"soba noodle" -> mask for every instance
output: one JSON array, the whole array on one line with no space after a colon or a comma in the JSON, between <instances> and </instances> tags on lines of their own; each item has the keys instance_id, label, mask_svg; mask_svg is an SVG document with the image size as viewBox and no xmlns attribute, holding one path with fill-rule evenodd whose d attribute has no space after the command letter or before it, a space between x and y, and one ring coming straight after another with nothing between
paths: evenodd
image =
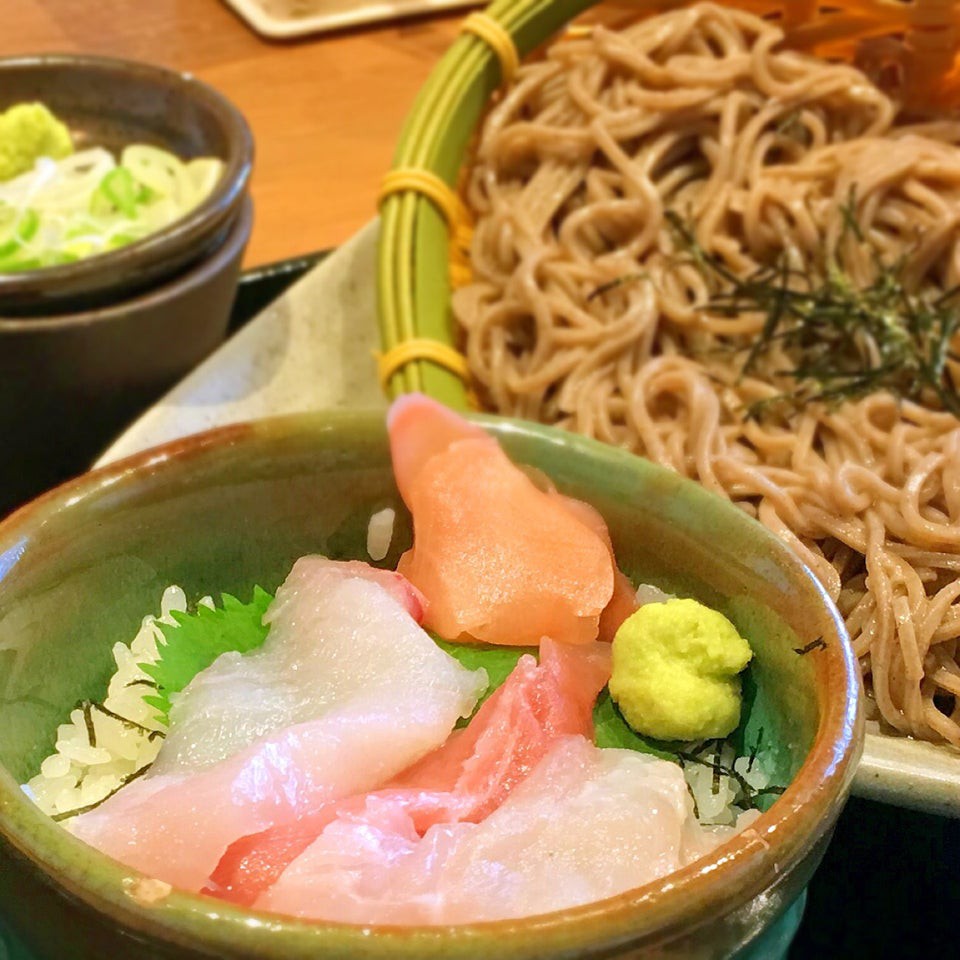
<instances>
[{"instance_id":1,"label":"soba noodle","mask_svg":"<svg viewBox=\"0 0 960 960\"><path fill-rule=\"evenodd\" d=\"M836 406L812 401L777 416L746 417L750 403L783 394L784 357L774 347L743 377L743 348L759 336L766 317L756 311L728 317L710 309L711 282L667 220L669 210L684 218L700 247L739 277L784 258L797 273L823 274L825 250L839 250L851 281L867 285L881 263L906 256L906 281L915 289L949 290L960 279L960 123L948 121L898 127L896 104L853 66L826 62L778 47L783 35L776 25L735 10L703 4L643 21L620 33L597 27L590 37L556 42L543 59L525 65L486 119L465 192L477 220L471 252L473 281L455 293L454 304L473 376L488 405L504 413L554 423L636 451L737 502L800 554L842 609L882 721L908 735L960 744L960 421L931 403L902 400L883 390ZM852 202L858 230L844 229Z\"/></svg>"}]
</instances>

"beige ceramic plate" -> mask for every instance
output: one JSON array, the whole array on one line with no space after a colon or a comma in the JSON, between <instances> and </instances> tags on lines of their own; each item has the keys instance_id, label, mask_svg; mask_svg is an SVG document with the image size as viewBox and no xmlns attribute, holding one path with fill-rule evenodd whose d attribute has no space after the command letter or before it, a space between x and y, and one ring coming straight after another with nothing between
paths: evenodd
<instances>
[{"instance_id":1,"label":"beige ceramic plate","mask_svg":"<svg viewBox=\"0 0 960 960\"><path fill-rule=\"evenodd\" d=\"M478 5L476 0L223 0L251 27L261 35L276 39L291 38L416 15L434 13Z\"/></svg>"},{"instance_id":2,"label":"beige ceramic plate","mask_svg":"<svg viewBox=\"0 0 960 960\"><path fill-rule=\"evenodd\" d=\"M373 353L379 345L376 323L374 278L376 266L377 225L374 221L248 325L135 424L110 449L100 462L106 462L174 438L220 425L277 414L322 409L385 406L377 381ZM903 738L869 734L853 789L854 795L960 818L960 751Z\"/></svg>"}]
</instances>

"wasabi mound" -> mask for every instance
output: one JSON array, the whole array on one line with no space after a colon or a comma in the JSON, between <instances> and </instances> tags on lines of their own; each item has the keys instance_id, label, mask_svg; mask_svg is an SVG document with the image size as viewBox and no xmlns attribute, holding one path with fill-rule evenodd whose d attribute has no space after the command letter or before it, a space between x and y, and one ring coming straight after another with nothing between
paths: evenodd
<instances>
[{"instance_id":1,"label":"wasabi mound","mask_svg":"<svg viewBox=\"0 0 960 960\"><path fill-rule=\"evenodd\" d=\"M627 722L637 732L654 739L691 741L726 737L739 725L741 694L739 675L753 656L749 646L726 616L692 599L672 599L664 603L644 604L620 626L613 643L613 663L609 691Z\"/></svg>"},{"instance_id":2,"label":"wasabi mound","mask_svg":"<svg viewBox=\"0 0 960 960\"><path fill-rule=\"evenodd\" d=\"M11 179L32 169L38 158L43 157L61 159L73 153L73 145L68 128L40 103L16 104L0 114L0 182Z\"/></svg>"}]
</instances>

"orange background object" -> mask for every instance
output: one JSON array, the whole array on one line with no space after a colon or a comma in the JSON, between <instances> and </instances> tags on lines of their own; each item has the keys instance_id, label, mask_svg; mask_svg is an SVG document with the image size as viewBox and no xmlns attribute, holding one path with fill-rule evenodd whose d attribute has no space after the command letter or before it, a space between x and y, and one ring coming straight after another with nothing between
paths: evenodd
<instances>
[{"instance_id":1,"label":"orange background object","mask_svg":"<svg viewBox=\"0 0 960 960\"><path fill-rule=\"evenodd\" d=\"M463 12L440 18L405 20L373 28L286 42L263 41L218 0L7 0L4 6L5 29L0 29L0 56L53 52L81 52L145 60L191 72L218 88L244 112L256 138L256 167L252 186L257 218L245 263L250 266L341 244L375 214L378 187L390 164L401 125L429 71L455 37Z\"/></svg>"}]
</instances>

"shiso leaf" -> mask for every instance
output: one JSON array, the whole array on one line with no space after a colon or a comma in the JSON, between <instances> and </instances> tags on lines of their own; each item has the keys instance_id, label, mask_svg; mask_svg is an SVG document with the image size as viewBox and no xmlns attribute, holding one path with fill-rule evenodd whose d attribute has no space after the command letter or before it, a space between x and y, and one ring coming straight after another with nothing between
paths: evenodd
<instances>
[{"instance_id":1,"label":"shiso leaf","mask_svg":"<svg viewBox=\"0 0 960 960\"><path fill-rule=\"evenodd\" d=\"M467 669L474 670L481 668L487 670L489 686L477 704L474 713L504 682L515 667L521 656L528 654L538 658L539 650L533 647L515 647L445 641L431 633L438 646L456 659ZM634 750L678 763L680 745L659 742L646 739L631 729L622 716L605 686L598 699L593 712L595 744L599 747L614 747Z\"/></svg>"},{"instance_id":2,"label":"shiso leaf","mask_svg":"<svg viewBox=\"0 0 960 960\"><path fill-rule=\"evenodd\" d=\"M539 658L539 650L534 647L500 646L476 643L447 642L431 632L431 636L439 647L457 660L465 669L474 670L482 668L488 673L488 687L475 706L474 713L504 682L516 666L520 658L526 654ZM459 726L465 725L468 720L462 720Z\"/></svg>"},{"instance_id":3,"label":"shiso leaf","mask_svg":"<svg viewBox=\"0 0 960 960\"><path fill-rule=\"evenodd\" d=\"M754 713L759 690L753 670L748 668L741 676L741 720L736 730L728 738L739 756L762 756L766 751L762 740L763 722L758 710L759 722L754 722Z\"/></svg>"},{"instance_id":4,"label":"shiso leaf","mask_svg":"<svg viewBox=\"0 0 960 960\"><path fill-rule=\"evenodd\" d=\"M594 740L597 747L630 749L676 763L685 768L689 763L710 767L716 777L723 775L735 781L737 794L734 803L745 809L751 808L765 810L786 788L774 783L756 790L732 765L728 766L719 760L720 746L726 741L714 740L688 743L659 741L647 738L634 731L623 717L607 688L603 689L594 708ZM738 757L749 757L752 763L758 759L762 762L765 749L763 742L763 726L755 733L748 750L746 729L756 702L757 686L749 668L743 675L744 698L742 702L740 726L727 739Z\"/></svg>"},{"instance_id":5,"label":"shiso leaf","mask_svg":"<svg viewBox=\"0 0 960 960\"><path fill-rule=\"evenodd\" d=\"M183 690L196 675L211 664L224 652L246 653L262 645L269 629L261 620L273 599L272 594L255 586L251 602L245 603L228 594L222 594L220 607L211 608L201 604L191 613L172 612L175 625L159 623L164 638L158 645L159 658L155 663L138 665L156 684L156 692L144 697L145 702L158 710L158 721L168 726L171 695Z\"/></svg>"},{"instance_id":6,"label":"shiso leaf","mask_svg":"<svg viewBox=\"0 0 960 960\"><path fill-rule=\"evenodd\" d=\"M678 744L656 741L645 738L633 730L623 717L606 686L599 696L593 712L594 728L594 740L597 747L628 749L652 755L661 759L679 763L678 751L682 748Z\"/></svg>"}]
</instances>

